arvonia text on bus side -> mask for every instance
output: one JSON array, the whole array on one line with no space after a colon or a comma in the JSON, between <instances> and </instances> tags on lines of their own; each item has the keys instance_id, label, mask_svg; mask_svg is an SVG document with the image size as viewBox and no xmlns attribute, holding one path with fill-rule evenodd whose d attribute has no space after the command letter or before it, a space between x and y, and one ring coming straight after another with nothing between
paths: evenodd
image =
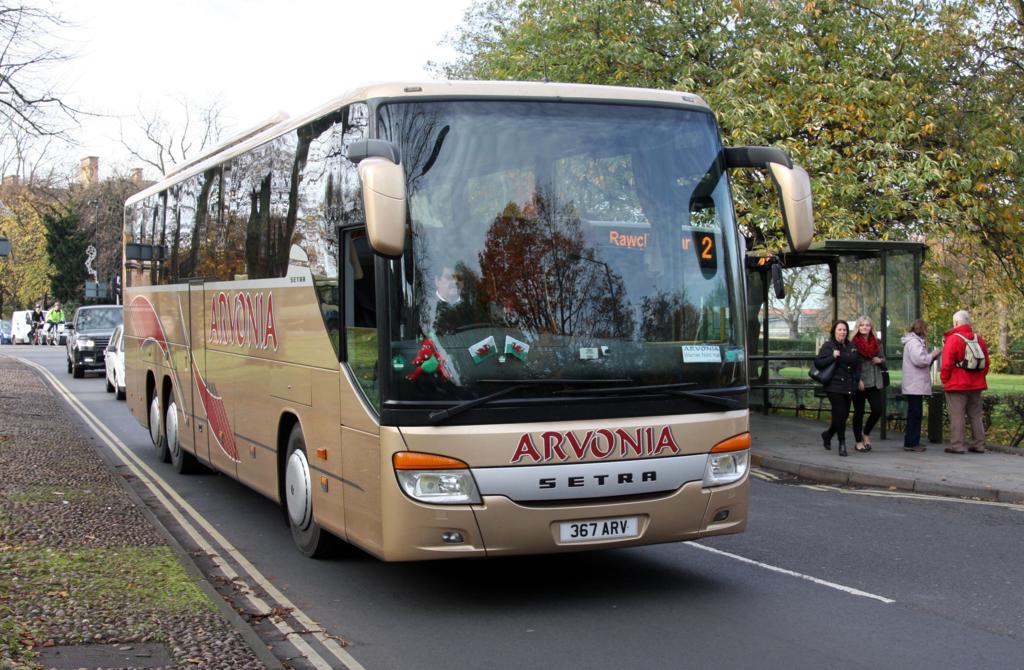
<instances>
[{"instance_id":1,"label":"arvonia text on bus side","mask_svg":"<svg viewBox=\"0 0 1024 670\"><path fill-rule=\"evenodd\" d=\"M781 199L785 231L794 250L810 244L812 222L809 177L780 150L764 147L722 148L714 115L699 97L676 92L548 83L438 82L365 87L298 119L276 118L184 166L127 202L125 219L126 365L129 406L164 457L183 473L204 462L284 505L296 544L306 555L318 555L337 536L387 561L553 552L678 541L741 531L746 525L749 462L743 248L734 218L727 169L756 167L772 177Z\"/></svg>"}]
</instances>

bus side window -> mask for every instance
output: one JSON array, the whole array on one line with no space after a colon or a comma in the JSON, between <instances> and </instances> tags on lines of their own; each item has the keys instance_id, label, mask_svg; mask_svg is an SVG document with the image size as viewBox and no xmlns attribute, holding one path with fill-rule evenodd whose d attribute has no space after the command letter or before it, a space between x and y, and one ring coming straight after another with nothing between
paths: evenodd
<instances>
[{"instance_id":1,"label":"bus side window","mask_svg":"<svg viewBox=\"0 0 1024 670\"><path fill-rule=\"evenodd\" d=\"M375 256L368 242L364 228L347 230L344 234L344 280L345 348L348 365L370 403L379 410L379 388L377 375L378 347L374 260Z\"/></svg>"}]
</instances>

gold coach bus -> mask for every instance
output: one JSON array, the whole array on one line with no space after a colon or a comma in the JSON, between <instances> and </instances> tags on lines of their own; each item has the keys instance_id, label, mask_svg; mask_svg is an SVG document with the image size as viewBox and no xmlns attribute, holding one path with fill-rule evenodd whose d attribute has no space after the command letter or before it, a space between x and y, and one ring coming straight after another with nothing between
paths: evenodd
<instances>
[{"instance_id":1,"label":"gold coach bus","mask_svg":"<svg viewBox=\"0 0 1024 670\"><path fill-rule=\"evenodd\" d=\"M184 474L203 462L281 503L298 549L315 557L337 536L387 561L552 552L679 541L742 531L746 525L749 462L743 245L735 222L727 169L759 168L775 183L791 248L807 248L813 227L808 175L779 150L765 147L723 148L714 116L701 97L678 92L550 83L439 82L362 87L302 117L274 119L178 169L126 202L124 242L126 376L129 405L163 457Z\"/></svg>"}]
</instances>

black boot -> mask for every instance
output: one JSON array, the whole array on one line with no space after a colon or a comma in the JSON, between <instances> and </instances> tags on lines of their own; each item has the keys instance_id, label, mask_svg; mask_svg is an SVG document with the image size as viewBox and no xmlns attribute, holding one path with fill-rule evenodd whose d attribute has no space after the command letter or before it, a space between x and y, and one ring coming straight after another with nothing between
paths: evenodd
<instances>
[{"instance_id":1,"label":"black boot","mask_svg":"<svg viewBox=\"0 0 1024 670\"><path fill-rule=\"evenodd\" d=\"M831 446L830 444L831 440L831 436L828 430L825 430L821 435L823 442L823 447L827 450L831 450Z\"/></svg>"},{"instance_id":2,"label":"black boot","mask_svg":"<svg viewBox=\"0 0 1024 670\"><path fill-rule=\"evenodd\" d=\"M845 442L841 440L838 446L838 455L842 457L848 456L846 447Z\"/></svg>"}]
</instances>

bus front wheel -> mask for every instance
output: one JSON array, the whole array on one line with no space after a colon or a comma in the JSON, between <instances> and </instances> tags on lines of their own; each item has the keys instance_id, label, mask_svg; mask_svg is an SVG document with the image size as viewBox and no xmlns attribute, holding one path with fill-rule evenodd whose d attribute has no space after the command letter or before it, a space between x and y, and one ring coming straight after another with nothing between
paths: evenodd
<instances>
[{"instance_id":1,"label":"bus front wheel","mask_svg":"<svg viewBox=\"0 0 1024 670\"><path fill-rule=\"evenodd\" d=\"M313 492L311 475L305 448L304 436L299 425L295 425L292 430L288 440L284 486L287 517L293 539L296 545L303 554L312 558L320 558L328 553L330 546L330 535L318 525L313 516Z\"/></svg>"}]
</instances>

